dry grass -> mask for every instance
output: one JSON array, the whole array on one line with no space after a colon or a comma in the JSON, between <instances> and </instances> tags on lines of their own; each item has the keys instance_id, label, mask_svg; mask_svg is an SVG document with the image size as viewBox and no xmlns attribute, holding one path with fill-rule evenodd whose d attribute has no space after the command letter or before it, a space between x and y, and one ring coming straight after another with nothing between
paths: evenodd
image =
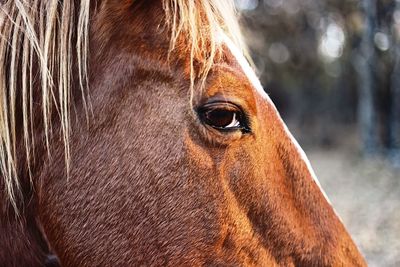
<instances>
[{"instance_id":1,"label":"dry grass","mask_svg":"<svg viewBox=\"0 0 400 267\"><path fill-rule=\"evenodd\" d=\"M308 156L322 185L336 210L341 217L348 230L366 258L369 266L384 266L389 267L400 266L400 170L396 170L380 158L370 159L362 159L356 149L347 146L326 150L319 148L313 148L306 150Z\"/></svg>"}]
</instances>

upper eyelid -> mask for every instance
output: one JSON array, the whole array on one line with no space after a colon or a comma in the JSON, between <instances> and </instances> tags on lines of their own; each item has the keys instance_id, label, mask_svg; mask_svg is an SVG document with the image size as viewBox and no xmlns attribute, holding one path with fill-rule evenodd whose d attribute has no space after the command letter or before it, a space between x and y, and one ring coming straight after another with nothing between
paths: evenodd
<instances>
[{"instance_id":1,"label":"upper eyelid","mask_svg":"<svg viewBox=\"0 0 400 267\"><path fill-rule=\"evenodd\" d=\"M253 110L252 106L249 106L247 102L250 100L245 97L244 97L233 95L222 93L216 93L216 94L209 96L204 96L204 98L200 99L196 106L199 107L205 106L209 104L216 103L222 103L220 104L226 103L231 104L238 108L244 113L250 115L254 113Z\"/></svg>"},{"instance_id":2,"label":"upper eyelid","mask_svg":"<svg viewBox=\"0 0 400 267\"><path fill-rule=\"evenodd\" d=\"M208 107L213 108L211 107L215 107L215 109L218 109L220 106L221 108L225 107L230 110L236 110L243 111L243 109L239 106L233 103L229 102L216 101L214 102L206 103L197 108L200 109L205 109Z\"/></svg>"}]
</instances>

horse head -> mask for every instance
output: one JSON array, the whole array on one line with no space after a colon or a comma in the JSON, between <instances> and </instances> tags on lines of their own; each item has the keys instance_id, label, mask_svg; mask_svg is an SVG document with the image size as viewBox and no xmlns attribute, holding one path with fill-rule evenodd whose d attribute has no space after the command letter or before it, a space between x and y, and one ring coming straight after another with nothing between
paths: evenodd
<instances>
[{"instance_id":1,"label":"horse head","mask_svg":"<svg viewBox=\"0 0 400 267\"><path fill-rule=\"evenodd\" d=\"M30 218L24 228L37 228L41 239L59 257L62 266L197 265L268 266L365 266L364 260L326 198L304 153L288 130L246 59L233 5L230 1L209 0L189 1L179 0L69 1L31 1L30 9L22 0L3 4L4 20L14 20L7 32L15 46L28 49L20 53L4 48L1 55L7 69L3 71L3 101L14 101L2 109L2 124L3 186L7 201L24 210L21 214ZM37 148L29 150L33 142ZM17 187L22 192L18 198Z\"/></svg>"}]
</instances>

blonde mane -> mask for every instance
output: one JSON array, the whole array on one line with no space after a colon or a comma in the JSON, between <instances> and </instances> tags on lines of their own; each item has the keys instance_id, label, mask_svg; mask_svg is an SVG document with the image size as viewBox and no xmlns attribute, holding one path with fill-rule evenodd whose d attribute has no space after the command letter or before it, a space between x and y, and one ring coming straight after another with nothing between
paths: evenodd
<instances>
[{"instance_id":1,"label":"blonde mane","mask_svg":"<svg viewBox=\"0 0 400 267\"><path fill-rule=\"evenodd\" d=\"M58 112L65 151L66 170L69 169L70 148L69 150L71 94L72 81L79 81L83 102L86 108L88 89L88 72L87 68L90 6L90 0L75 1L71 0L7 0L0 4L0 155L0 169L6 196L16 210L17 201L21 195L18 173L21 164L26 164L29 171L32 163L35 148L33 131L39 129L43 131L45 136L45 144L50 156L49 137L52 132L51 117L54 112ZM167 22L171 30L171 42L170 51L174 50L178 40L183 37L188 42L190 53L191 79L193 87L195 78L203 78L207 76L221 48L219 35L221 31L232 39L238 47L244 48L233 0L162 0ZM39 93L42 125L35 125L33 121L34 104L32 99ZM22 145L27 163L18 163L17 147ZM201 66L195 75L193 64L194 59L201 62ZM17 128L17 118L22 118L22 129ZM75 63L79 68L74 78L72 69ZM77 62L73 62L73 58L77 58Z\"/></svg>"}]
</instances>

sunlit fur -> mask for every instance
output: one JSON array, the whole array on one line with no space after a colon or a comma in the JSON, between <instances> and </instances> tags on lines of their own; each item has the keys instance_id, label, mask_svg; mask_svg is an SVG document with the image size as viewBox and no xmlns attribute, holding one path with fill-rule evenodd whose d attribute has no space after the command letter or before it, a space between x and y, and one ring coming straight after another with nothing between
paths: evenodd
<instances>
[{"instance_id":1,"label":"sunlit fur","mask_svg":"<svg viewBox=\"0 0 400 267\"><path fill-rule=\"evenodd\" d=\"M1 4L0 19L1 38L0 43L0 136L1 140L0 149L1 177L5 180L5 189L10 202L15 208L20 189L17 171L19 164L30 164L33 159L34 142L33 131L40 127L44 129L46 146L50 157L49 137L52 133L51 117L54 112L58 113L65 149L66 170L69 171L69 144L70 128L71 96L72 81L78 79L86 112L90 112L87 90L87 68L90 0L75 1L71 0L60 1L56 0L43 1L39 0L10 0ZM164 0L163 5L171 33L170 51L174 50L179 38L185 38L190 52L190 70L192 87L196 78L204 80L221 48L218 32L223 31L240 47L244 50L233 1L211 0L207 1L185 0ZM19 108L23 123L22 132L27 162L20 163L16 154L17 139L16 134L16 116ZM41 109L42 116L41 125L36 125L33 121L33 94L41 94ZM73 52L76 53L78 72L73 74ZM21 107L17 107L16 95L21 95L22 100ZM194 72L194 60L200 64ZM39 85L40 90L33 92L33 87ZM77 8L74 3L81 3ZM78 17L77 22L72 19Z\"/></svg>"},{"instance_id":2,"label":"sunlit fur","mask_svg":"<svg viewBox=\"0 0 400 267\"><path fill-rule=\"evenodd\" d=\"M196 75L201 78L205 78L212 67L215 58L221 51L221 42L219 32L224 31L244 53L245 47L239 27L233 1L222 1L214 0L210 1L180 0L164 0L164 8L166 12L167 21L169 21L171 28L171 51L175 48L176 43L180 36L188 39L190 55L191 55L191 78L193 83ZM198 60L201 65L199 70L195 73L193 66L194 59Z\"/></svg>"}]
</instances>

